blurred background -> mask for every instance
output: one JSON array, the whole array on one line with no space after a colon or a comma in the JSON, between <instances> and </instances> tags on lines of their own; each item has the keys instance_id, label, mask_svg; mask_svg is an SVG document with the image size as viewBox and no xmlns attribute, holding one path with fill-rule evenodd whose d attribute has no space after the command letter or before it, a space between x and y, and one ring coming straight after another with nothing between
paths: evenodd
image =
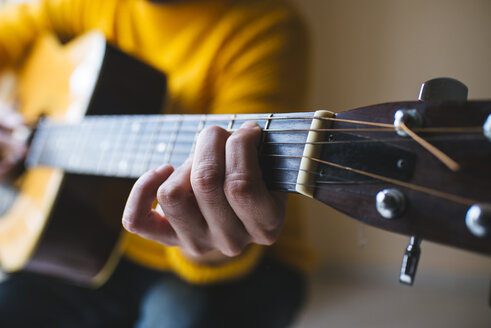
<instances>
[{"instance_id":1,"label":"blurred background","mask_svg":"<svg viewBox=\"0 0 491 328\"><path fill-rule=\"evenodd\" d=\"M469 99L491 99L491 0L294 0L310 25L314 48L311 90L311 110L326 109L337 112L362 106L386 102L417 99L421 83L434 77L454 77L469 87ZM313 275L310 296L305 310L296 327L491 327L491 309L489 302L491 271L491 258L424 241L415 286L409 287L399 284L398 279L402 256L410 238L365 226L315 201L303 200L303 206L309 229L309 237L318 254L319 263Z\"/></svg>"},{"instance_id":2,"label":"blurred background","mask_svg":"<svg viewBox=\"0 0 491 328\"><path fill-rule=\"evenodd\" d=\"M421 83L432 78L445 76L455 78L465 83L469 89L469 99L491 99L491 0L290 0L295 2L303 13L310 27L314 49L313 54L310 105L306 110L328 109L337 112L362 106L391 101L416 100ZM361 224L317 202L305 199L302 203L310 241L318 256L318 265L312 274L308 302L294 327L491 327L490 287L491 273L491 257L475 254L423 241L421 259L414 287L399 285L398 278L402 256L408 241L408 237L378 230Z\"/></svg>"}]
</instances>

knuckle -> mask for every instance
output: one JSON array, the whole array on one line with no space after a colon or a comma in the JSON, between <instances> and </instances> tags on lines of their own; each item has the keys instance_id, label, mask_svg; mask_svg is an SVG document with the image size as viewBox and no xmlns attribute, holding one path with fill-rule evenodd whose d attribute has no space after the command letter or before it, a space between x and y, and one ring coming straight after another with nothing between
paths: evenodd
<instances>
[{"instance_id":1,"label":"knuckle","mask_svg":"<svg viewBox=\"0 0 491 328\"><path fill-rule=\"evenodd\" d=\"M263 245L270 246L275 243L279 235L280 230L278 229L261 229L254 237L254 241L258 244Z\"/></svg>"},{"instance_id":2,"label":"knuckle","mask_svg":"<svg viewBox=\"0 0 491 328\"><path fill-rule=\"evenodd\" d=\"M236 173L232 174L227 174L224 184L224 189L227 196L232 200L239 203L244 203L244 201L248 201L256 192L256 183L254 179L247 173Z\"/></svg>"},{"instance_id":3,"label":"knuckle","mask_svg":"<svg viewBox=\"0 0 491 328\"><path fill-rule=\"evenodd\" d=\"M190 241L185 245L185 249L184 250L189 254L194 257L199 257L205 255L209 250L209 248L202 245L201 244L194 241Z\"/></svg>"},{"instance_id":4,"label":"knuckle","mask_svg":"<svg viewBox=\"0 0 491 328\"><path fill-rule=\"evenodd\" d=\"M232 257L239 256L243 251L246 246L245 244L241 244L236 242L230 242L225 245L224 245L219 249L221 253L225 255L225 256Z\"/></svg>"},{"instance_id":5,"label":"knuckle","mask_svg":"<svg viewBox=\"0 0 491 328\"><path fill-rule=\"evenodd\" d=\"M219 167L215 164L201 164L192 172L191 179L191 183L194 190L198 192L206 194L213 193L219 189L223 187L223 173L219 169Z\"/></svg>"},{"instance_id":6,"label":"knuckle","mask_svg":"<svg viewBox=\"0 0 491 328\"><path fill-rule=\"evenodd\" d=\"M157 199L160 204L166 207L178 207L192 197L192 192L186 188L182 186L178 185L167 185L163 184L165 185L160 186L157 192Z\"/></svg>"},{"instance_id":7,"label":"knuckle","mask_svg":"<svg viewBox=\"0 0 491 328\"><path fill-rule=\"evenodd\" d=\"M128 232L133 233L138 233L139 231L139 223L133 216L125 215L124 215L122 220L122 224L123 226Z\"/></svg>"}]
</instances>

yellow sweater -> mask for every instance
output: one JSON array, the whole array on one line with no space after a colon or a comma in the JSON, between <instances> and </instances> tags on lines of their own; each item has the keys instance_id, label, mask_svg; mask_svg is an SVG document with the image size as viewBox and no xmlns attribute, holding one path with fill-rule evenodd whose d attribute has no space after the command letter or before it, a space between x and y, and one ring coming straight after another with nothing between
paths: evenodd
<instances>
[{"instance_id":1,"label":"yellow sweater","mask_svg":"<svg viewBox=\"0 0 491 328\"><path fill-rule=\"evenodd\" d=\"M96 28L103 32L108 41L130 54L165 72L168 78L167 113L199 114L277 112L303 109L307 85L307 68L308 44L304 25L290 4L282 0L226 0L178 1L165 4L155 4L142 0L43 0L32 3L5 7L0 13L0 68L13 64L17 61L41 32L49 30L56 32L61 38L70 38ZM251 247L242 255L222 265L212 266L199 265L186 260L176 247L172 249L128 233L126 253L127 257L143 265L157 269L174 271L183 278L194 283L209 283L241 277L252 269L264 252L264 248L256 245ZM301 240L301 218L290 200L286 223L279 239L269 251L286 262L298 267L305 267L307 260L304 244Z\"/></svg>"}]
</instances>

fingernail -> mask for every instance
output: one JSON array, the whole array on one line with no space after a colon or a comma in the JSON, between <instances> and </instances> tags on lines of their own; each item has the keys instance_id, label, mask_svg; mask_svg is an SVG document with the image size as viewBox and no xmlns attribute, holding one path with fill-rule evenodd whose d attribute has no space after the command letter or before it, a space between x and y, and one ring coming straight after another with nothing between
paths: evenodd
<instances>
[{"instance_id":1,"label":"fingernail","mask_svg":"<svg viewBox=\"0 0 491 328\"><path fill-rule=\"evenodd\" d=\"M241 126L241 128L252 128L261 129L261 127L254 121L248 121L244 122Z\"/></svg>"},{"instance_id":2,"label":"fingernail","mask_svg":"<svg viewBox=\"0 0 491 328\"><path fill-rule=\"evenodd\" d=\"M159 174L163 173L164 172L169 169L172 169L172 166L169 164L164 164L154 169L155 172Z\"/></svg>"}]
</instances>

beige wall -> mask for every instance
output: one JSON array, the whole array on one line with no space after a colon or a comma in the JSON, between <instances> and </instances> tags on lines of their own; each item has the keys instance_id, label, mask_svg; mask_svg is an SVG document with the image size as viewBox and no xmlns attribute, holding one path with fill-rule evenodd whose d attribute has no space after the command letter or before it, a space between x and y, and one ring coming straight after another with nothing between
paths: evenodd
<instances>
[{"instance_id":1,"label":"beige wall","mask_svg":"<svg viewBox=\"0 0 491 328\"><path fill-rule=\"evenodd\" d=\"M433 77L448 76L459 79L468 86L470 99L486 98L491 100L491 1L487 0L316 0L295 0L309 21L313 35L314 51L311 109L327 109L338 111L382 102L417 99L420 83ZM304 201L304 207L309 223L309 232L312 242L319 253L321 269L333 265L352 267L356 269L391 270L396 276L408 238L366 227L314 201ZM491 271L491 258L424 242L419 274L438 274L445 272L451 275L489 275Z\"/></svg>"}]
</instances>

